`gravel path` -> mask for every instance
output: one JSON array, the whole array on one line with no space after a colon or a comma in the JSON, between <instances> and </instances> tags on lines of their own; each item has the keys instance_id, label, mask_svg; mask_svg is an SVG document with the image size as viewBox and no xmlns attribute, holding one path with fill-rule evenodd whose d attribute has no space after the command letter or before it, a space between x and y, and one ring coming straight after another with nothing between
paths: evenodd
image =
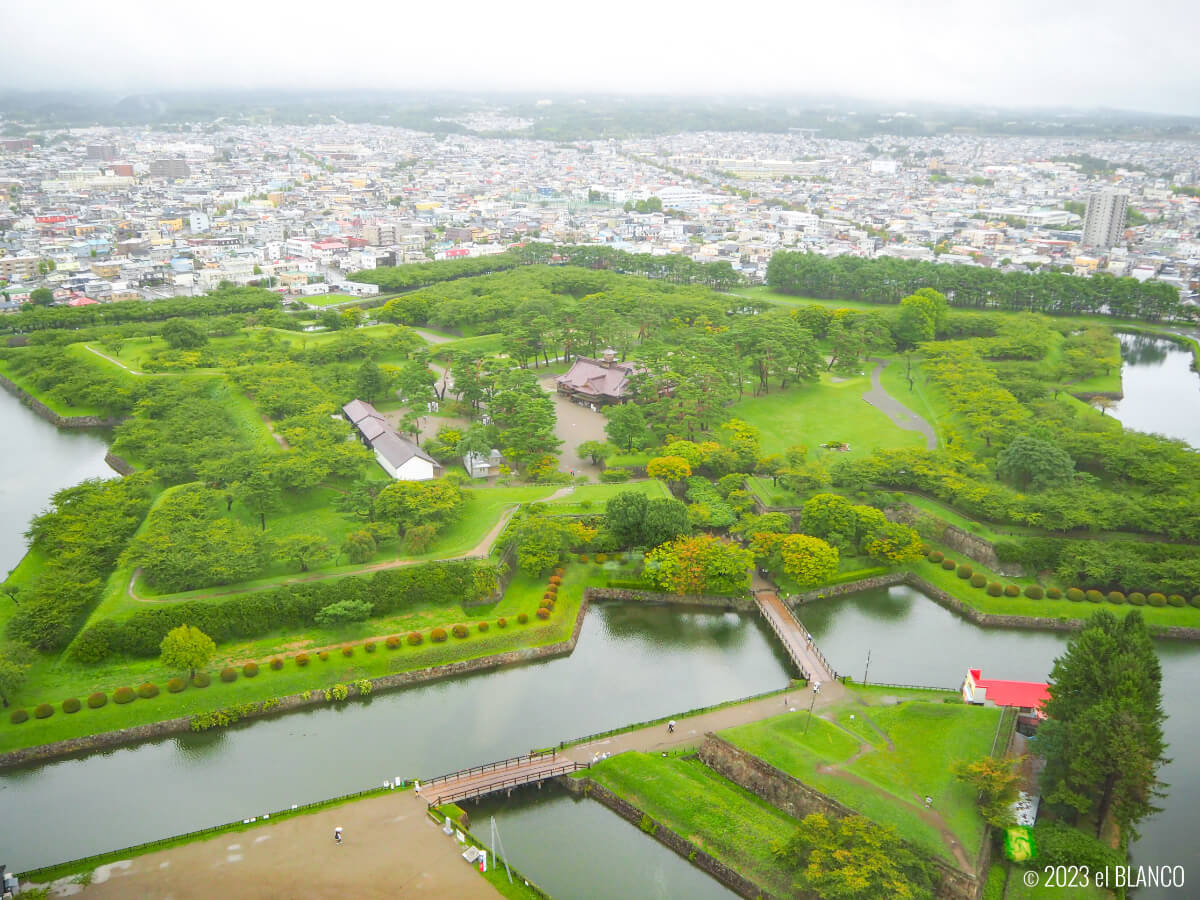
<instances>
[{"instance_id":1,"label":"gravel path","mask_svg":"<svg viewBox=\"0 0 1200 900\"><path fill-rule=\"evenodd\" d=\"M927 421L894 398L882 387L880 374L889 362L878 358L871 358L877 364L871 375L872 388L861 396L869 404L883 412L896 426L904 430L920 432L925 438L927 450L937 450L938 440L935 430Z\"/></svg>"}]
</instances>

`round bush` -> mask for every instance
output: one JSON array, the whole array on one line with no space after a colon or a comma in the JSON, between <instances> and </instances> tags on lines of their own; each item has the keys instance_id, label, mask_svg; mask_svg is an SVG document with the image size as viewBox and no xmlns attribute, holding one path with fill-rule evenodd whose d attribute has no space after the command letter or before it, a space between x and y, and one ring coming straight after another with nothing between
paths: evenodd
<instances>
[{"instance_id":1,"label":"round bush","mask_svg":"<svg viewBox=\"0 0 1200 900\"><path fill-rule=\"evenodd\" d=\"M553 605L553 600L549 598L542 598L538 604L539 608L551 608Z\"/></svg>"},{"instance_id":2,"label":"round bush","mask_svg":"<svg viewBox=\"0 0 1200 900\"><path fill-rule=\"evenodd\" d=\"M547 586L545 593L551 596L556 596L558 591L558 585L551 584Z\"/></svg>"},{"instance_id":3,"label":"round bush","mask_svg":"<svg viewBox=\"0 0 1200 900\"><path fill-rule=\"evenodd\" d=\"M417 631L413 631L408 634L406 639L408 644L412 646L417 646L423 643L423 637L421 633Z\"/></svg>"},{"instance_id":4,"label":"round bush","mask_svg":"<svg viewBox=\"0 0 1200 900\"><path fill-rule=\"evenodd\" d=\"M401 645L401 640L399 636L393 635L385 638L385 645L390 649L398 649Z\"/></svg>"},{"instance_id":5,"label":"round bush","mask_svg":"<svg viewBox=\"0 0 1200 900\"><path fill-rule=\"evenodd\" d=\"M49 718L53 714L54 710L53 706L48 703L41 703L36 706L34 712L35 717L39 719Z\"/></svg>"},{"instance_id":6,"label":"round bush","mask_svg":"<svg viewBox=\"0 0 1200 900\"><path fill-rule=\"evenodd\" d=\"M81 708L81 703L77 698L71 697L63 701L62 705L62 709L64 713L70 714L78 712Z\"/></svg>"},{"instance_id":7,"label":"round bush","mask_svg":"<svg viewBox=\"0 0 1200 900\"><path fill-rule=\"evenodd\" d=\"M588 554L584 553L579 555L577 560L581 563L587 563L589 560Z\"/></svg>"},{"instance_id":8,"label":"round bush","mask_svg":"<svg viewBox=\"0 0 1200 900\"><path fill-rule=\"evenodd\" d=\"M259 667L257 663L253 662L248 662L242 666L242 674L248 678L256 677L259 672Z\"/></svg>"},{"instance_id":9,"label":"round bush","mask_svg":"<svg viewBox=\"0 0 1200 900\"><path fill-rule=\"evenodd\" d=\"M1168 595L1168 604L1174 607L1182 607L1186 605L1186 601L1184 597L1176 594Z\"/></svg>"},{"instance_id":10,"label":"round bush","mask_svg":"<svg viewBox=\"0 0 1200 900\"><path fill-rule=\"evenodd\" d=\"M606 562L608 557L606 553L601 552L595 555L595 562L600 563Z\"/></svg>"},{"instance_id":11,"label":"round bush","mask_svg":"<svg viewBox=\"0 0 1200 900\"><path fill-rule=\"evenodd\" d=\"M159 693L159 689L157 685L153 683L147 682L140 685L137 689L138 696L142 697L144 699L150 699L157 696Z\"/></svg>"},{"instance_id":12,"label":"round bush","mask_svg":"<svg viewBox=\"0 0 1200 900\"><path fill-rule=\"evenodd\" d=\"M996 582L988 582L986 589L987 594L998 597L1002 595L1003 591L1003 586Z\"/></svg>"},{"instance_id":13,"label":"round bush","mask_svg":"<svg viewBox=\"0 0 1200 900\"><path fill-rule=\"evenodd\" d=\"M487 632L489 628L489 623L485 621L482 621L477 624L478 631L483 632Z\"/></svg>"},{"instance_id":14,"label":"round bush","mask_svg":"<svg viewBox=\"0 0 1200 900\"><path fill-rule=\"evenodd\" d=\"M10 722L14 724L19 724L23 723L29 719L29 714L24 708L13 709L10 715Z\"/></svg>"},{"instance_id":15,"label":"round bush","mask_svg":"<svg viewBox=\"0 0 1200 900\"><path fill-rule=\"evenodd\" d=\"M508 623L505 617L498 618L496 623L498 628L506 628Z\"/></svg>"},{"instance_id":16,"label":"round bush","mask_svg":"<svg viewBox=\"0 0 1200 900\"><path fill-rule=\"evenodd\" d=\"M210 685L211 681L211 676L205 672L197 672L192 679L192 683L195 687L204 688Z\"/></svg>"},{"instance_id":17,"label":"round bush","mask_svg":"<svg viewBox=\"0 0 1200 900\"><path fill-rule=\"evenodd\" d=\"M225 667L220 671L219 676L223 682L230 683L236 680L237 676L237 670L231 667Z\"/></svg>"},{"instance_id":18,"label":"round bush","mask_svg":"<svg viewBox=\"0 0 1200 900\"><path fill-rule=\"evenodd\" d=\"M113 702L120 704L126 704L133 701L136 696L132 688L123 686L115 690L113 694Z\"/></svg>"},{"instance_id":19,"label":"round bush","mask_svg":"<svg viewBox=\"0 0 1200 900\"><path fill-rule=\"evenodd\" d=\"M1200 593L1191 598L1190 603L1193 607L1200 608Z\"/></svg>"},{"instance_id":20,"label":"round bush","mask_svg":"<svg viewBox=\"0 0 1200 900\"><path fill-rule=\"evenodd\" d=\"M941 565L942 569L947 571L951 571L956 569L957 565L953 559L947 559L942 559Z\"/></svg>"},{"instance_id":21,"label":"round bush","mask_svg":"<svg viewBox=\"0 0 1200 900\"><path fill-rule=\"evenodd\" d=\"M365 652L369 653L373 653L377 651L377 646L375 641L366 641L363 646Z\"/></svg>"},{"instance_id":22,"label":"round bush","mask_svg":"<svg viewBox=\"0 0 1200 900\"><path fill-rule=\"evenodd\" d=\"M934 550L927 554L927 558L930 562L939 563L944 559L944 553L938 550Z\"/></svg>"},{"instance_id":23,"label":"round bush","mask_svg":"<svg viewBox=\"0 0 1200 900\"><path fill-rule=\"evenodd\" d=\"M430 639L434 642L443 642L447 640L447 633L445 628L439 626L432 629L430 635Z\"/></svg>"},{"instance_id":24,"label":"round bush","mask_svg":"<svg viewBox=\"0 0 1200 900\"><path fill-rule=\"evenodd\" d=\"M1043 598L1044 592L1042 588L1038 585L1028 585L1024 590L1024 595L1030 599L1038 600Z\"/></svg>"},{"instance_id":25,"label":"round bush","mask_svg":"<svg viewBox=\"0 0 1200 900\"><path fill-rule=\"evenodd\" d=\"M537 611L537 617L544 620L548 619L551 613L550 609L544 607L540 607Z\"/></svg>"},{"instance_id":26,"label":"round bush","mask_svg":"<svg viewBox=\"0 0 1200 900\"><path fill-rule=\"evenodd\" d=\"M1106 595L1106 599L1111 603L1115 605L1120 605L1126 603L1126 598L1125 594L1119 591L1111 591Z\"/></svg>"},{"instance_id":27,"label":"round bush","mask_svg":"<svg viewBox=\"0 0 1200 900\"><path fill-rule=\"evenodd\" d=\"M469 632L468 628L462 624L454 624L451 629L453 636L460 639L468 637Z\"/></svg>"},{"instance_id":28,"label":"round bush","mask_svg":"<svg viewBox=\"0 0 1200 900\"><path fill-rule=\"evenodd\" d=\"M542 597L542 601L548 601L552 599L554 595L549 592L545 592Z\"/></svg>"},{"instance_id":29,"label":"round bush","mask_svg":"<svg viewBox=\"0 0 1200 900\"><path fill-rule=\"evenodd\" d=\"M1020 595L1021 591L1020 586L1013 584L1005 585L1004 592L1005 596L1012 597L1016 597Z\"/></svg>"},{"instance_id":30,"label":"round bush","mask_svg":"<svg viewBox=\"0 0 1200 900\"><path fill-rule=\"evenodd\" d=\"M557 575L550 576L549 583L550 585L557 586L562 583L562 577Z\"/></svg>"},{"instance_id":31,"label":"round bush","mask_svg":"<svg viewBox=\"0 0 1200 900\"><path fill-rule=\"evenodd\" d=\"M1072 587L1067 589L1066 593L1066 597L1069 601L1076 602L1081 602L1084 598L1084 592L1078 588Z\"/></svg>"},{"instance_id":32,"label":"round bush","mask_svg":"<svg viewBox=\"0 0 1200 900\"><path fill-rule=\"evenodd\" d=\"M976 588L981 588L985 587L987 580L985 575L981 573L977 573L972 575L969 583Z\"/></svg>"},{"instance_id":33,"label":"round bush","mask_svg":"<svg viewBox=\"0 0 1200 900\"><path fill-rule=\"evenodd\" d=\"M973 574L973 568L967 564L960 564L956 570L957 577L961 579L969 579Z\"/></svg>"},{"instance_id":34,"label":"round bush","mask_svg":"<svg viewBox=\"0 0 1200 900\"><path fill-rule=\"evenodd\" d=\"M170 693L178 693L183 691L186 687L186 683L182 678L174 677L167 682L167 688Z\"/></svg>"},{"instance_id":35,"label":"round bush","mask_svg":"<svg viewBox=\"0 0 1200 900\"><path fill-rule=\"evenodd\" d=\"M1061 599L1063 595L1061 590L1056 587L1047 588L1046 595L1049 599L1056 600Z\"/></svg>"},{"instance_id":36,"label":"round bush","mask_svg":"<svg viewBox=\"0 0 1200 900\"><path fill-rule=\"evenodd\" d=\"M1140 592L1133 592L1128 595L1128 601L1131 605L1138 606L1144 606L1146 602L1146 598L1144 594Z\"/></svg>"},{"instance_id":37,"label":"round bush","mask_svg":"<svg viewBox=\"0 0 1200 900\"><path fill-rule=\"evenodd\" d=\"M526 624L528 621L528 615L523 612L518 614L517 618L518 624Z\"/></svg>"},{"instance_id":38,"label":"round bush","mask_svg":"<svg viewBox=\"0 0 1200 900\"><path fill-rule=\"evenodd\" d=\"M1166 597L1161 593L1156 592L1148 594L1147 598L1148 604L1153 607L1162 607L1166 605Z\"/></svg>"},{"instance_id":39,"label":"round bush","mask_svg":"<svg viewBox=\"0 0 1200 900\"><path fill-rule=\"evenodd\" d=\"M330 655L328 651L323 650L318 652L318 658L322 661L326 661L329 659Z\"/></svg>"},{"instance_id":40,"label":"round bush","mask_svg":"<svg viewBox=\"0 0 1200 900\"><path fill-rule=\"evenodd\" d=\"M106 694L102 692L96 692L88 696L87 703L88 707L92 709L97 709L106 705L108 701L108 698Z\"/></svg>"},{"instance_id":41,"label":"round bush","mask_svg":"<svg viewBox=\"0 0 1200 900\"><path fill-rule=\"evenodd\" d=\"M277 657L271 659L269 664L271 669L277 671L282 669L284 664L282 658Z\"/></svg>"},{"instance_id":42,"label":"round bush","mask_svg":"<svg viewBox=\"0 0 1200 900\"><path fill-rule=\"evenodd\" d=\"M351 646L345 646L341 648L341 652L344 657L352 657L354 654L354 648Z\"/></svg>"},{"instance_id":43,"label":"round bush","mask_svg":"<svg viewBox=\"0 0 1200 900\"><path fill-rule=\"evenodd\" d=\"M554 570L553 574L561 577L565 575L565 567L559 566Z\"/></svg>"},{"instance_id":44,"label":"round bush","mask_svg":"<svg viewBox=\"0 0 1200 900\"><path fill-rule=\"evenodd\" d=\"M304 667L308 665L310 661L310 658L307 653L299 653L295 658L296 665L299 667Z\"/></svg>"},{"instance_id":45,"label":"round bush","mask_svg":"<svg viewBox=\"0 0 1200 900\"><path fill-rule=\"evenodd\" d=\"M1104 597L1103 593L1097 590L1093 589L1086 591L1085 598L1088 602L1095 603L1099 603L1103 601Z\"/></svg>"}]
</instances>

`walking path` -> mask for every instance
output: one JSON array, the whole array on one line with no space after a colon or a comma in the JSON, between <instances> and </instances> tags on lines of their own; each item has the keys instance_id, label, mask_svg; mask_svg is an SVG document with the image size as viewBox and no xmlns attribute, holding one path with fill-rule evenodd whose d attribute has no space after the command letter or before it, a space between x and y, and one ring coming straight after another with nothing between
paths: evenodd
<instances>
[{"instance_id":1,"label":"walking path","mask_svg":"<svg viewBox=\"0 0 1200 900\"><path fill-rule=\"evenodd\" d=\"M427 817L425 801L410 790L367 799L237 833L226 834L97 868L92 884L82 889L65 878L51 896L79 895L88 900L128 900L132 898L184 900L204 900L216 896L231 900L259 898L357 898L367 900L414 896L467 898L495 898L501 896L461 855L461 847ZM344 828L344 843L338 846L333 839L334 827Z\"/></svg>"},{"instance_id":2,"label":"walking path","mask_svg":"<svg viewBox=\"0 0 1200 900\"><path fill-rule=\"evenodd\" d=\"M148 373L130 368L129 366L115 358L101 352L85 342L84 346L88 351L128 372L129 374L140 377L170 377L180 373Z\"/></svg>"},{"instance_id":3,"label":"walking path","mask_svg":"<svg viewBox=\"0 0 1200 900\"><path fill-rule=\"evenodd\" d=\"M580 765L576 761L553 752L540 755L520 757L498 763L476 767L421 783L421 796L432 805L460 801L485 795L497 791L534 783L572 772Z\"/></svg>"},{"instance_id":4,"label":"walking path","mask_svg":"<svg viewBox=\"0 0 1200 900\"><path fill-rule=\"evenodd\" d=\"M812 638L774 591L760 589L754 593L760 611L767 620L797 667L811 680L823 685L835 682L836 676L816 647Z\"/></svg>"},{"instance_id":5,"label":"walking path","mask_svg":"<svg viewBox=\"0 0 1200 900\"><path fill-rule=\"evenodd\" d=\"M938 439L935 430L927 421L894 398L883 388L879 375L888 364L887 360L872 357L872 361L877 364L871 375L872 388L861 396L866 402L884 413L895 425L903 430L920 432L925 438L927 449L936 450L938 446Z\"/></svg>"}]
</instances>

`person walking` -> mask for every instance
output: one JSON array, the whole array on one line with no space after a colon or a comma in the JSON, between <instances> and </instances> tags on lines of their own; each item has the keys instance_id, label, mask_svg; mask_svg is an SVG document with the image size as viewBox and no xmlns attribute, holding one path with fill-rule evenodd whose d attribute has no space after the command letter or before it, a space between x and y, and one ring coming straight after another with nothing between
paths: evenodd
<instances>
[{"instance_id":1,"label":"person walking","mask_svg":"<svg viewBox=\"0 0 1200 900\"><path fill-rule=\"evenodd\" d=\"M335 843L340 846L343 842L343 828L339 826L335 828L334 833Z\"/></svg>"},{"instance_id":2,"label":"person walking","mask_svg":"<svg viewBox=\"0 0 1200 900\"><path fill-rule=\"evenodd\" d=\"M668 733L674 733L675 727L675 720L670 720L668 723Z\"/></svg>"}]
</instances>

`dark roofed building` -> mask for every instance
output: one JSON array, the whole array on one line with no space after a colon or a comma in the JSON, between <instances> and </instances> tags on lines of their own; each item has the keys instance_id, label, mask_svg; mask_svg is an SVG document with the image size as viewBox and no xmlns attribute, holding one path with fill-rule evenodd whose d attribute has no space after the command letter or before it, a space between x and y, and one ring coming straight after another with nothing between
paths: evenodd
<instances>
[{"instance_id":1,"label":"dark roofed building","mask_svg":"<svg viewBox=\"0 0 1200 900\"><path fill-rule=\"evenodd\" d=\"M558 392L586 405L596 406L622 403L629 399L629 377L640 369L634 362L617 362L615 350L606 350L601 360L582 357L577 357L570 370L555 379Z\"/></svg>"}]
</instances>

